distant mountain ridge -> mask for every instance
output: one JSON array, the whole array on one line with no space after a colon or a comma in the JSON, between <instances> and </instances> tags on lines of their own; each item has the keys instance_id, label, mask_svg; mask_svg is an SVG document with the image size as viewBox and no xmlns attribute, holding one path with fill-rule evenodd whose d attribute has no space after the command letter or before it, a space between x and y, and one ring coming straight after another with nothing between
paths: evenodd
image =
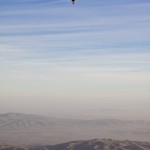
<instances>
[{"instance_id":1,"label":"distant mountain ridge","mask_svg":"<svg viewBox=\"0 0 150 150\"><path fill-rule=\"evenodd\" d=\"M100 140L96 139L92 139L94 140L82 141L75 141L61 144L55 145L49 145L43 146L45 145L39 146L41 145L37 146L16 146L0 145L0 150L150 150L150 142L128 141L122 141L107 139Z\"/></svg>"},{"instance_id":2,"label":"distant mountain ridge","mask_svg":"<svg viewBox=\"0 0 150 150\"><path fill-rule=\"evenodd\" d=\"M100 138L98 139L108 138L124 140L126 139L131 140L135 140L150 141L150 121L140 120L126 120L108 119L86 120L71 119L53 118L43 116L28 114L12 113L0 114L0 143L6 143L29 144L54 144L77 140L88 140L94 138Z\"/></svg>"}]
</instances>

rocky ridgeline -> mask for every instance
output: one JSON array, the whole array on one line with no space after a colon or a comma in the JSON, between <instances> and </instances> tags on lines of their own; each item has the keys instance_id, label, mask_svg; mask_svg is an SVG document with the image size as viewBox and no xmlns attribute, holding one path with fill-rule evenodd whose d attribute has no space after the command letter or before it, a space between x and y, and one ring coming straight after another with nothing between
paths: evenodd
<instances>
[{"instance_id":1,"label":"rocky ridgeline","mask_svg":"<svg viewBox=\"0 0 150 150\"><path fill-rule=\"evenodd\" d=\"M131 141L125 140L127 141L122 141L107 139L102 140L94 139L95 140L81 141L77 141L60 144L56 145L44 146L36 146L22 147L2 145L0 146L0 150L150 150L150 142L143 142L135 141Z\"/></svg>"}]
</instances>

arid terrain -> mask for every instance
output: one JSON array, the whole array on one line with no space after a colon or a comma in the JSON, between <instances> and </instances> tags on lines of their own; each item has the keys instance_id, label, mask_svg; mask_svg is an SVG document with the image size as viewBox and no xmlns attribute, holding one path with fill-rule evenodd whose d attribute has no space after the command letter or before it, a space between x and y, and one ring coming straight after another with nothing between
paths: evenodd
<instances>
[{"instance_id":1,"label":"arid terrain","mask_svg":"<svg viewBox=\"0 0 150 150\"><path fill-rule=\"evenodd\" d=\"M120 141L108 139L107 141L106 139L102 140L94 139L95 140L81 141L77 141L60 144L56 145L44 146L31 146L25 147L27 146L15 146L1 145L0 148L2 150L150 150L150 142L145 142L127 141Z\"/></svg>"},{"instance_id":2,"label":"arid terrain","mask_svg":"<svg viewBox=\"0 0 150 150\"><path fill-rule=\"evenodd\" d=\"M94 138L103 139L115 139L120 140L143 141L150 141L150 121L142 120L129 120L105 119L87 120L71 119L51 118L42 116L26 114L12 113L5 114L0 114L0 144L6 144L29 145L33 144L42 145L40 144L47 145L47 144L51 145L68 142L68 141L87 140L96 139Z\"/></svg>"}]
</instances>

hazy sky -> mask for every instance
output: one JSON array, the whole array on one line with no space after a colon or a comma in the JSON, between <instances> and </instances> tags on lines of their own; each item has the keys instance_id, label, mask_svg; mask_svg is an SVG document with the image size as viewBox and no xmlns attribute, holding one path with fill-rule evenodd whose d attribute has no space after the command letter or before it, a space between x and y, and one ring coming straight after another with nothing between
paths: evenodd
<instances>
[{"instance_id":1,"label":"hazy sky","mask_svg":"<svg viewBox=\"0 0 150 150\"><path fill-rule=\"evenodd\" d=\"M0 0L0 113L11 112L20 112L46 114L55 114L59 115L65 112L77 112L81 110L122 109L137 109L146 110L150 109L150 0L77 0L74 6L70 0Z\"/></svg>"}]
</instances>

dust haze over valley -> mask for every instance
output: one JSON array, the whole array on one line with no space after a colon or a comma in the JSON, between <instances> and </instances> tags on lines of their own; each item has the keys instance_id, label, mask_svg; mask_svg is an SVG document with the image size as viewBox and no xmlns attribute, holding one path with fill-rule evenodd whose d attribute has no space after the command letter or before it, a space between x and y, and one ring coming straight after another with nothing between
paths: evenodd
<instances>
[{"instance_id":1,"label":"dust haze over valley","mask_svg":"<svg viewBox=\"0 0 150 150\"><path fill-rule=\"evenodd\" d=\"M0 115L0 139L1 143L10 144L22 145L47 144L57 144L70 141L81 140L88 140L96 138L103 139L113 139L126 140L126 139L134 141L150 141L150 120L130 120L108 119L100 119L88 120L84 119L84 120L75 119L53 118L43 116L27 114L13 113L8 113Z\"/></svg>"},{"instance_id":2,"label":"dust haze over valley","mask_svg":"<svg viewBox=\"0 0 150 150\"><path fill-rule=\"evenodd\" d=\"M44 145L43 149L55 149L68 147L73 150L79 146L81 150L83 146L97 149L101 147L118 149L118 146L122 150L135 147L148 150L149 146L145 141L150 141L150 0L77 0L73 6L71 0L0 0L0 148L9 148L10 145ZM59 144L64 143L65 144L52 147L44 147L47 145ZM132 142L134 141L143 141L145 143ZM32 147L25 147L29 149ZM75 143L70 141L76 141Z\"/></svg>"}]
</instances>

